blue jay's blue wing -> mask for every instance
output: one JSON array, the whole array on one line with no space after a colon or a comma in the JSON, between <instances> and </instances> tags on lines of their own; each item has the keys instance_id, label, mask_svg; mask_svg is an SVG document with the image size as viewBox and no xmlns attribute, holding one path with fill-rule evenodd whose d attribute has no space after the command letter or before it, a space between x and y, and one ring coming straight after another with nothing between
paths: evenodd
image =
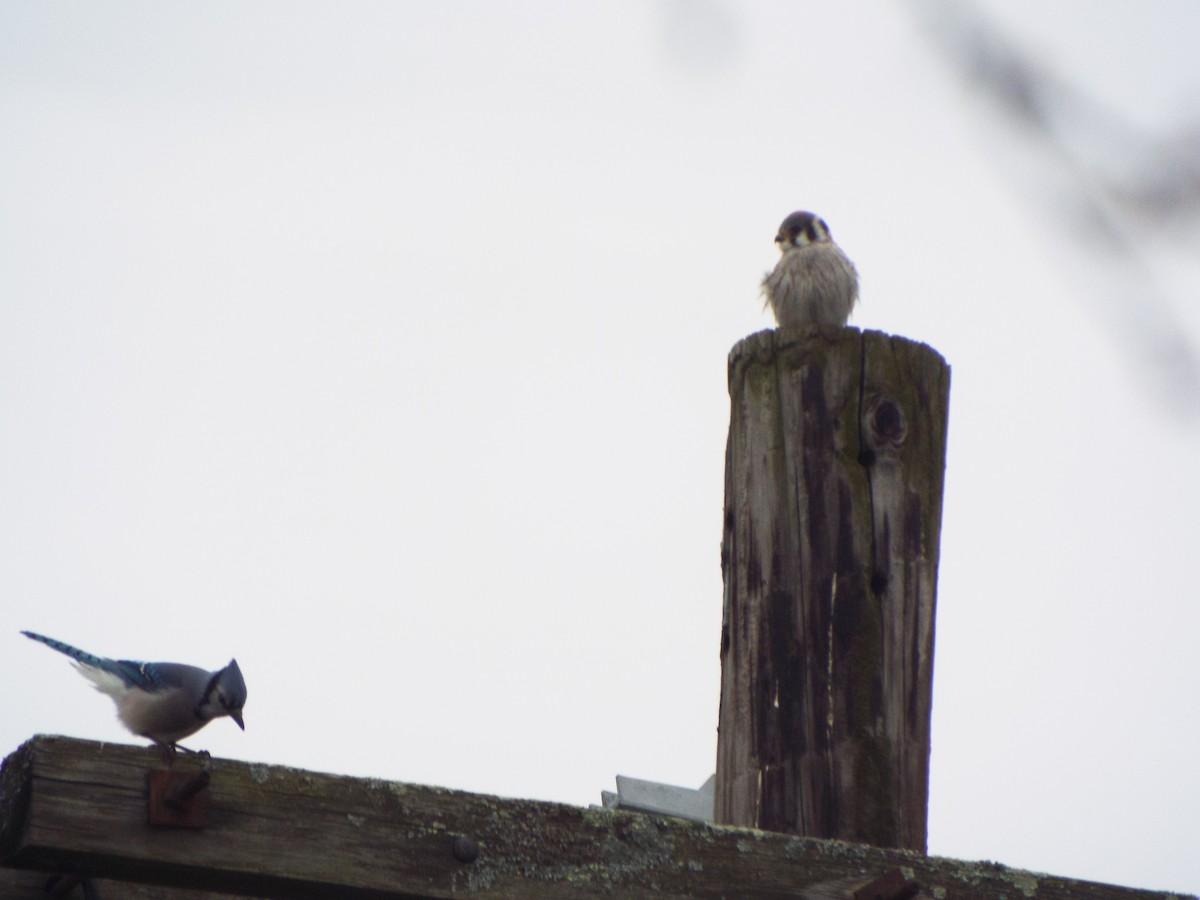
<instances>
[{"instance_id":1,"label":"blue jay's blue wing","mask_svg":"<svg viewBox=\"0 0 1200 900\"><path fill-rule=\"evenodd\" d=\"M114 660L96 656L52 638L28 631L21 631L24 635L34 640L41 642L74 660L80 665L106 672L116 676L129 688L136 688L149 692L156 692L178 684L178 679L173 680L156 664L125 660Z\"/></svg>"},{"instance_id":2,"label":"blue jay's blue wing","mask_svg":"<svg viewBox=\"0 0 1200 900\"><path fill-rule=\"evenodd\" d=\"M137 688L151 693L165 689L173 685L165 676L158 664L125 660L103 660L107 665L106 670L118 675L128 686Z\"/></svg>"}]
</instances>

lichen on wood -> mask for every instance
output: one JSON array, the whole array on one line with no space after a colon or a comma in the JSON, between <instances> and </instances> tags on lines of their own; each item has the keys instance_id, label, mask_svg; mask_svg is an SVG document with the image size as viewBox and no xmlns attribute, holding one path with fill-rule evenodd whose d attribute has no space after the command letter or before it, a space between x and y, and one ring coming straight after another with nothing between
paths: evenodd
<instances>
[{"instance_id":1,"label":"lichen on wood","mask_svg":"<svg viewBox=\"0 0 1200 900\"><path fill-rule=\"evenodd\" d=\"M1162 900L1172 896L1027 873L994 864L941 859L908 851L709 824L630 812L580 808L557 803L509 799L414 784L327 774L225 759L210 759L210 802L205 829L181 831L150 826L146 821L145 770L164 764L155 749L37 736L9 756L0 768L0 897L42 897L50 876L65 875L91 879L103 896L172 900L215 900L227 894L285 900L334 897L355 900L439 900L479 895L495 900L564 900L575 897L776 900L853 900L859 888L897 877L920 885L922 897L944 900ZM459 839L467 839L478 855L457 853ZM177 760L176 767L189 768L195 760Z\"/></svg>"}]
</instances>

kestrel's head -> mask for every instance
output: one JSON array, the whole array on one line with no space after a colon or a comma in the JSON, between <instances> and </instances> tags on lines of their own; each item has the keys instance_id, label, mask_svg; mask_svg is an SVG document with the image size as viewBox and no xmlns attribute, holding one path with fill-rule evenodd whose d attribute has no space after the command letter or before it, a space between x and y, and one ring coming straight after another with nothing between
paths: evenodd
<instances>
[{"instance_id":1,"label":"kestrel's head","mask_svg":"<svg viewBox=\"0 0 1200 900\"><path fill-rule=\"evenodd\" d=\"M814 243L831 241L831 237L826 223L818 216L808 211L797 211L788 215L780 225L775 241L782 251L795 247L803 247Z\"/></svg>"}]
</instances>

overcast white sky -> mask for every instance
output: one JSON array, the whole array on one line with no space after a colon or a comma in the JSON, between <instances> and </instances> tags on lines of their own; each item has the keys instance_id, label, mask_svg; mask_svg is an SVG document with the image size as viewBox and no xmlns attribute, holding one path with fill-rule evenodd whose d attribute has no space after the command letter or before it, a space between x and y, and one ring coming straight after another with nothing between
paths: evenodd
<instances>
[{"instance_id":1,"label":"overcast white sky","mask_svg":"<svg viewBox=\"0 0 1200 900\"><path fill-rule=\"evenodd\" d=\"M726 353L739 338L770 325L757 293L779 219L797 207L819 211L862 273L862 303L852 323L928 342L954 367L936 655L929 851L1126 885L1200 892L1199 419L1186 378L1161 379L1137 327L1149 317L1186 352L1200 345L1197 215L1164 227L1128 219L1141 268L1131 283L1110 276L1113 253L1090 253L1063 230L1035 150L954 74L909 3L705 2L178 3L0 4L0 599L0 753L39 732L128 742L111 709L59 656L17 634L34 629L103 655L221 664L236 655L249 685L245 733L221 720L192 741L219 755L515 796L594 804L617 773L698 786L715 768ZM1200 133L1200 11L1191 0L994 2L985 7L1020 45L1154 141Z\"/></svg>"}]
</instances>

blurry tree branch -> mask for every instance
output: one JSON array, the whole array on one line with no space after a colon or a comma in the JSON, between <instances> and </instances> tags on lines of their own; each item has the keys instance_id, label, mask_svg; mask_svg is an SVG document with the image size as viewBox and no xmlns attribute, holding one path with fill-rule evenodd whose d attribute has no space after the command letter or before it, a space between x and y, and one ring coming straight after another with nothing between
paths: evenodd
<instances>
[{"instance_id":1,"label":"blurry tree branch","mask_svg":"<svg viewBox=\"0 0 1200 900\"><path fill-rule=\"evenodd\" d=\"M1087 299L1094 300L1140 373L1152 375L1152 391L1170 404L1173 413L1194 420L1200 417L1200 360L1175 313L1170 297L1154 274L1145 254L1155 240L1168 240L1167 225L1194 235L1200 222L1200 128L1192 127L1165 137L1149 136L1094 99L1089 92L1042 64L985 16L976 3L911 0L910 6L931 43L961 79L987 101L986 108L1012 138L1019 139L1019 166L1006 156L1004 168L1085 256L1088 279Z\"/></svg>"}]
</instances>

